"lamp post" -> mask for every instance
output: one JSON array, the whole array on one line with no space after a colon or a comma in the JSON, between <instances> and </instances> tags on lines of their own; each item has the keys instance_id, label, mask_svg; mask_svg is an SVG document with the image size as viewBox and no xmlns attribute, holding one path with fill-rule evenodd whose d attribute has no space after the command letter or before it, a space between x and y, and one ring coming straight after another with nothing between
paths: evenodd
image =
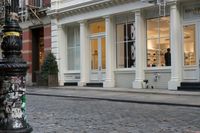
<instances>
[{"instance_id":1,"label":"lamp post","mask_svg":"<svg viewBox=\"0 0 200 133\"><path fill-rule=\"evenodd\" d=\"M3 28L3 40L1 46L3 58L0 61L0 133L28 133L32 132L32 130L31 126L27 123L26 119L25 108L25 99L26 101L25 94L26 89L25 86L25 77L28 67L26 63L22 58L21 49L22 51L22 31L18 23L18 18L16 5L14 5L20 1L17 0L5 0L5 24Z\"/></svg>"}]
</instances>

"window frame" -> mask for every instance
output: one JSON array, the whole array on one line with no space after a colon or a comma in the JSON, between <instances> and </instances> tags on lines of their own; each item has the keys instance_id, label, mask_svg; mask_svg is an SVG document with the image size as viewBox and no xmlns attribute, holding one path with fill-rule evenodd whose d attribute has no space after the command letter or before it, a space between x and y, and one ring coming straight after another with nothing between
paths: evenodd
<instances>
[{"instance_id":1,"label":"window frame","mask_svg":"<svg viewBox=\"0 0 200 133\"><path fill-rule=\"evenodd\" d=\"M183 40L182 38L183 44L183 65L185 68L197 66L198 60L198 54L197 49L198 45L197 47L198 43L197 45L198 41L197 42L198 39L196 31L197 33L197 24L195 23L185 23L187 24L183 24L182 26ZM193 64L185 64L185 57L184 52L185 54L185 49L184 34L184 27L187 26L191 26L194 25L194 32L193 30L194 34L194 53L195 63Z\"/></svg>"},{"instance_id":2,"label":"window frame","mask_svg":"<svg viewBox=\"0 0 200 133\"><path fill-rule=\"evenodd\" d=\"M80 71L80 27L77 25L73 25L75 26L69 26L67 29L67 71ZM71 51L74 50L73 54L69 56L69 51ZM74 60L73 65L74 66L70 65L72 66L69 65L73 63L69 61ZM69 39L71 36L73 41L72 42L68 41L71 39ZM73 35L72 36L70 31L72 31L73 31ZM69 31L70 32L70 36L69 33ZM79 59L76 58L78 57ZM78 62L79 60L79 64Z\"/></svg>"},{"instance_id":3,"label":"window frame","mask_svg":"<svg viewBox=\"0 0 200 133\"><path fill-rule=\"evenodd\" d=\"M116 23L116 69L119 69L117 70L122 69L123 71L123 69L125 70L135 68L135 65L134 64L136 63L136 62L133 64L134 66L132 67L128 67L129 64L128 59L129 53L128 55L129 51L129 47L128 49L129 43L133 42L131 43L134 43L131 45L135 45L136 38L135 38L132 40L128 40L128 35L127 37L128 33L128 26L129 24L133 24L135 27L135 21L133 20L127 20L124 22ZM126 47L126 50L127 54L124 54L124 57L126 60L123 65L125 66L121 67L120 67L119 63L118 65L120 59L118 58L120 55L118 52L118 48L122 47L119 45L123 45L125 50ZM117 36L118 38L118 31L117 33L118 25L121 25L122 23L124 27L125 24L126 29L125 27L126 33L125 40L121 41L122 40L118 41ZM134 32L135 34L135 30L134 28ZM136 55L136 52L135 53Z\"/></svg>"},{"instance_id":4,"label":"window frame","mask_svg":"<svg viewBox=\"0 0 200 133\"><path fill-rule=\"evenodd\" d=\"M172 67L170 66L162 66L161 61L161 41L162 39L166 39L169 40L169 47L167 48L171 48L171 44L170 31L171 30L170 27L170 15L166 15L168 16L155 17L151 18L147 18L146 21L146 68L150 69L155 68L161 68L165 67L163 68ZM158 48L159 49L158 60L156 66L148 66L148 41L151 40L157 40L159 45ZM152 19L157 19L157 27L156 25L157 31L157 37L148 37L148 20L154 20ZM161 17L162 18L164 17L168 17L169 23L169 31L168 36L161 36L161 29L160 31L161 25L160 26L161 21Z\"/></svg>"}]
</instances>

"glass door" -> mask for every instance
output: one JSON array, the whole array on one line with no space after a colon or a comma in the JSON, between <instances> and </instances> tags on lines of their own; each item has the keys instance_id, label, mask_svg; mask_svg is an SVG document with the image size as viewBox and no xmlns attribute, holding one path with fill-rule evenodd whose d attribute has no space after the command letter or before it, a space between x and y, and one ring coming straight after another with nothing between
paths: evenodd
<instances>
[{"instance_id":1,"label":"glass door","mask_svg":"<svg viewBox=\"0 0 200 133\"><path fill-rule=\"evenodd\" d=\"M105 37L95 37L90 40L91 46L91 57L90 55L91 59L91 80L102 81L104 80L104 76L106 65L106 57L105 52L106 54L105 47Z\"/></svg>"},{"instance_id":2,"label":"glass door","mask_svg":"<svg viewBox=\"0 0 200 133\"><path fill-rule=\"evenodd\" d=\"M183 26L183 59L184 70L183 71L183 77L184 81L191 82L195 81L199 81L199 67L197 57L198 57L197 50L198 46L197 42L197 34L196 29L197 31L197 25L195 24L188 24Z\"/></svg>"}]
</instances>

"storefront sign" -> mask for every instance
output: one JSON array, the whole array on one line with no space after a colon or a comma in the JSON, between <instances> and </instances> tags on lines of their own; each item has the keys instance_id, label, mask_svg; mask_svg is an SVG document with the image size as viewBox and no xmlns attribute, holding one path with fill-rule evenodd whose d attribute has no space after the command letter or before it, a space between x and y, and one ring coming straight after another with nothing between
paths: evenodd
<instances>
[{"instance_id":1,"label":"storefront sign","mask_svg":"<svg viewBox=\"0 0 200 133\"><path fill-rule=\"evenodd\" d=\"M184 19L199 18L200 18L200 3L197 4L189 5L183 7L183 14L184 16L183 15Z\"/></svg>"}]
</instances>

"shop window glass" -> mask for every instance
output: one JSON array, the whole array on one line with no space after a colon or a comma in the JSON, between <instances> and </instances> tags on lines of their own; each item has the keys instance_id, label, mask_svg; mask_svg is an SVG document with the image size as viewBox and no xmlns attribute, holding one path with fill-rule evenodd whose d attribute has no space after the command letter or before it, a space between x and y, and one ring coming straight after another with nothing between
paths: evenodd
<instances>
[{"instance_id":1,"label":"shop window glass","mask_svg":"<svg viewBox=\"0 0 200 133\"><path fill-rule=\"evenodd\" d=\"M117 68L130 68L135 66L135 24L134 22L131 22L127 23L117 24L117 42Z\"/></svg>"},{"instance_id":2,"label":"shop window glass","mask_svg":"<svg viewBox=\"0 0 200 133\"><path fill-rule=\"evenodd\" d=\"M91 52L92 50L91 55L92 53L91 58L91 66L92 70L97 70L98 68L98 57L99 59L98 55L99 57L98 52L98 39L91 39Z\"/></svg>"},{"instance_id":3,"label":"shop window glass","mask_svg":"<svg viewBox=\"0 0 200 133\"><path fill-rule=\"evenodd\" d=\"M68 38L67 36L68 44L68 50L67 55L68 61L67 65L68 63L68 70L80 70L80 31L78 26L70 26L72 27L68 27L68 34L67 32Z\"/></svg>"},{"instance_id":4,"label":"shop window glass","mask_svg":"<svg viewBox=\"0 0 200 133\"><path fill-rule=\"evenodd\" d=\"M195 25L186 25L188 26L184 26L183 31L184 29L184 65L188 66L189 65L195 65L196 63L196 59L195 46L196 48L195 39Z\"/></svg>"},{"instance_id":5,"label":"shop window glass","mask_svg":"<svg viewBox=\"0 0 200 133\"><path fill-rule=\"evenodd\" d=\"M104 21L99 21L89 24L89 28L90 34L94 34L98 33L105 32L105 21L103 20Z\"/></svg>"},{"instance_id":6,"label":"shop window glass","mask_svg":"<svg viewBox=\"0 0 200 133\"><path fill-rule=\"evenodd\" d=\"M106 47L105 38L101 38L101 54L102 58L101 59L102 69L106 69Z\"/></svg>"},{"instance_id":7,"label":"shop window glass","mask_svg":"<svg viewBox=\"0 0 200 133\"><path fill-rule=\"evenodd\" d=\"M170 37L169 33L170 31L170 27L169 16L165 17L161 17L159 18L149 19L147 21L147 66L150 67L171 66L171 62L170 45ZM170 52L167 52L168 51Z\"/></svg>"}]
</instances>

